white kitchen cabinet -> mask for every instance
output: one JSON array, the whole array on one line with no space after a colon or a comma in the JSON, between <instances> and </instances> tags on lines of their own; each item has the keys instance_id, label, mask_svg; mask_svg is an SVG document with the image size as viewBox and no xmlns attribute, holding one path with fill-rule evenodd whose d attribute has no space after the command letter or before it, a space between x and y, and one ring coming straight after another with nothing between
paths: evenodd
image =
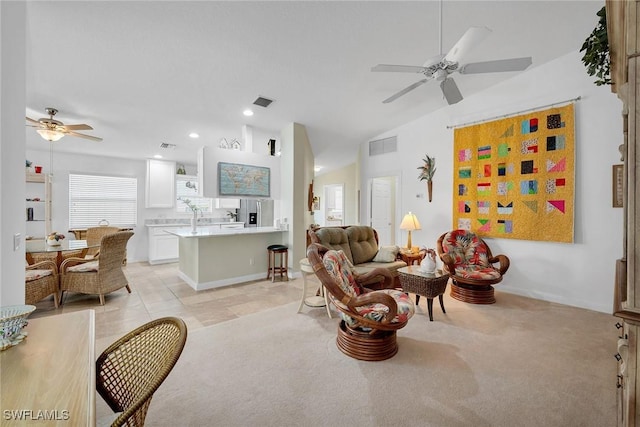
<instances>
[{"instance_id":1,"label":"white kitchen cabinet","mask_svg":"<svg viewBox=\"0 0 640 427\"><path fill-rule=\"evenodd\" d=\"M145 202L145 208L170 208L174 207L176 198L175 193L175 180L176 166L175 162L159 160L148 159L147 164Z\"/></svg>"},{"instance_id":2,"label":"white kitchen cabinet","mask_svg":"<svg viewBox=\"0 0 640 427\"><path fill-rule=\"evenodd\" d=\"M168 233L164 230L171 229L175 230L182 227L164 227L148 227L148 236L149 264L156 264L172 262L177 261L179 256L179 237Z\"/></svg>"},{"instance_id":3,"label":"white kitchen cabinet","mask_svg":"<svg viewBox=\"0 0 640 427\"><path fill-rule=\"evenodd\" d=\"M216 201L216 209L239 209L240 207L240 199L232 198L217 198Z\"/></svg>"}]
</instances>

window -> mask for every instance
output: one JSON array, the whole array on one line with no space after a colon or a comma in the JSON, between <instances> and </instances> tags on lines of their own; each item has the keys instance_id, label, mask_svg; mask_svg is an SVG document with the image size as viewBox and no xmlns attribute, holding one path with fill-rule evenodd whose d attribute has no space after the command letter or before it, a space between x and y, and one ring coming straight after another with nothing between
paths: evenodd
<instances>
[{"instance_id":1,"label":"window","mask_svg":"<svg viewBox=\"0 0 640 427\"><path fill-rule=\"evenodd\" d=\"M198 196L197 181L196 177L184 175L176 175L176 197L179 199L188 199L200 209L204 213L208 213L212 212L212 203L213 199L201 197ZM176 203L176 212L181 213L187 213L191 214L192 212L183 201L178 200Z\"/></svg>"},{"instance_id":2,"label":"window","mask_svg":"<svg viewBox=\"0 0 640 427\"><path fill-rule=\"evenodd\" d=\"M111 226L134 227L137 223L137 178L69 174L69 225L70 229L92 227L96 226L103 220L108 221Z\"/></svg>"}]
</instances>

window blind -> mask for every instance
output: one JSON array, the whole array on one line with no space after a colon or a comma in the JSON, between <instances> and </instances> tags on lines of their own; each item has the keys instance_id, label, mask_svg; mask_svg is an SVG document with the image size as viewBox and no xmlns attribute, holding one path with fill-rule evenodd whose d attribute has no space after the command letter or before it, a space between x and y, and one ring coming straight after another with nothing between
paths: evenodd
<instances>
[{"instance_id":1,"label":"window blind","mask_svg":"<svg viewBox=\"0 0 640 427\"><path fill-rule=\"evenodd\" d=\"M101 220L107 220L111 226L134 227L137 223L137 178L69 174L69 228L84 228L98 226Z\"/></svg>"}]
</instances>

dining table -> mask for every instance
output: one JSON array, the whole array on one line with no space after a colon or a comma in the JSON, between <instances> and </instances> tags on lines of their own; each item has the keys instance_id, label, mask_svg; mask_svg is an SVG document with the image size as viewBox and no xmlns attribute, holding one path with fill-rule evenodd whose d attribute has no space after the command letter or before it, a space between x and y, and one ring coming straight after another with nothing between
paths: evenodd
<instances>
[{"instance_id":1,"label":"dining table","mask_svg":"<svg viewBox=\"0 0 640 427\"><path fill-rule=\"evenodd\" d=\"M27 425L50 426L95 426L95 396L96 392L95 365L95 310L82 310L73 312L29 319L28 324L23 330L28 336L18 344L0 352L0 391L2 411L0 426L23 426Z\"/></svg>"},{"instance_id":2,"label":"dining table","mask_svg":"<svg viewBox=\"0 0 640 427\"><path fill-rule=\"evenodd\" d=\"M44 254L48 253L55 254L56 264L59 268L63 260L70 256L77 256L83 259L86 254L88 249L94 247L99 247L101 243L88 243L87 240L80 240L66 239L60 240L58 245L49 245L45 240L37 239L35 240L27 240L25 246L25 251L26 259L29 265L33 264L35 261L34 254Z\"/></svg>"}]
</instances>

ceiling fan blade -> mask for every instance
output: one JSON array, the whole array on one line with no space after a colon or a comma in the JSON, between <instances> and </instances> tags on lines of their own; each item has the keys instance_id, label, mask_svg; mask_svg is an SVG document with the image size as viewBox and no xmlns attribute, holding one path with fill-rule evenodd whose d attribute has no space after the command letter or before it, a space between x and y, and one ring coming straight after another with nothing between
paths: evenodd
<instances>
[{"instance_id":1,"label":"ceiling fan blade","mask_svg":"<svg viewBox=\"0 0 640 427\"><path fill-rule=\"evenodd\" d=\"M383 103L389 103L402 96L420 86L428 81L428 79L423 79L411 85L400 91L388 98L383 101Z\"/></svg>"},{"instance_id":2,"label":"ceiling fan blade","mask_svg":"<svg viewBox=\"0 0 640 427\"><path fill-rule=\"evenodd\" d=\"M82 138L98 142L101 142L103 139L99 137L96 137L71 131L65 132L66 135L68 135Z\"/></svg>"},{"instance_id":3,"label":"ceiling fan blade","mask_svg":"<svg viewBox=\"0 0 640 427\"><path fill-rule=\"evenodd\" d=\"M465 65L458 71L462 74L470 74L483 73L498 72L521 71L532 65L532 57L522 57L520 58L515 58L499 60L471 63Z\"/></svg>"},{"instance_id":4,"label":"ceiling fan blade","mask_svg":"<svg viewBox=\"0 0 640 427\"><path fill-rule=\"evenodd\" d=\"M35 120L28 117L26 117L27 122L28 121L39 125L41 123L37 120Z\"/></svg>"},{"instance_id":5,"label":"ceiling fan blade","mask_svg":"<svg viewBox=\"0 0 640 427\"><path fill-rule=\"evenodd\" d=\"M421 73L425 71L425 68L421 66L394 65L386 64L379 64L371 68L371 71L376 72L400 72L417 73Z\"/></svg>"},{"instance_id":6,"label":"ceiling fan blade","mask_svg":"<svg viewBox=\"0 0 640 427\"><path fill-rule=\"evenodd\" d=\"M463 98L455 82L452 78L445 78L440 84L441 89L445 98L449 105L455 104L461 101Z\"/></svg>"},{"instance_id":7,"label":"ceiling fan blade","mask_svg":"<svg viewBox=\"0 0 640 427\"><path fill-rule=\"evenodd\" d=\"M72 125L62 125L60 126L68 130L92 130L94 129L90 126L86 124L76 124Z\"/></svg>"},{"instance_id":8,"label":"ceiling fan blade","mask_svg":"<svg viewBox=\"0 0 640 427\"><path fill-rule=\"evenodd\" d=\"M457 63L461 62L461 59L473 48L491 33L491 30L486 27L470 27L445 56L443 60L448 62Z\"/></svg>"}]
</instances>

